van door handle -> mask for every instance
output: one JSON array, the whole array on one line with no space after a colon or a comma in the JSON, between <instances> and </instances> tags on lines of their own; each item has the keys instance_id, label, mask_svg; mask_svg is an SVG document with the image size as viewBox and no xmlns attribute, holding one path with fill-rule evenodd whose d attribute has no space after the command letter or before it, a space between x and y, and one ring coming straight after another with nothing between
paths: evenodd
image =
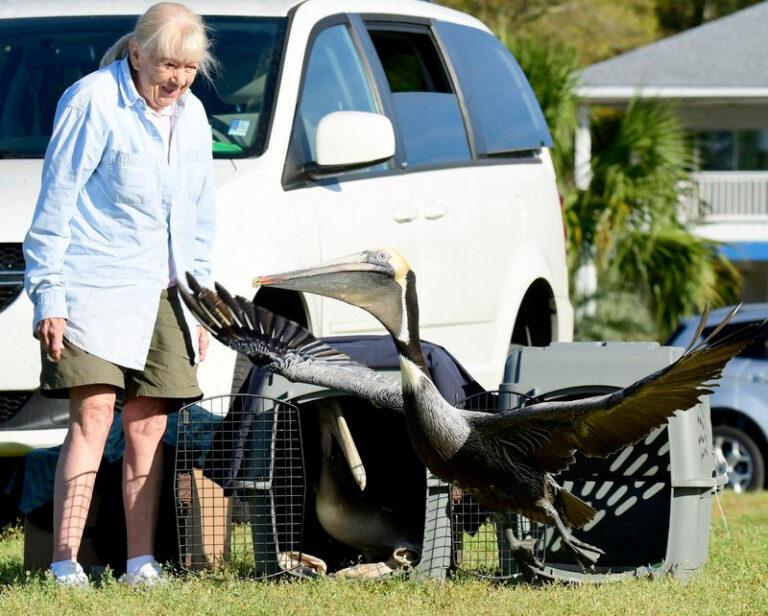
<instances>
[{"instance_id":1,"label":"van door handle","mask_svg":"<svg viewBox=\"0 0 768 616\"><path fill-rule=\"evenodd\" d=\"M429 220L435 220L440 218L444 216L448 213L448 207L443 205L429 205L424 208L424 217Z\"/></svg>"},{"instance_id":2,"label":"van door handle","mask_svg":"<svg viewBox=\"0 0 768 616\"><path fill-rule=\"evenodd\" d=\"M396 222L401 223L410 222L416 219L418 212L414 208L408 207L404 207L393 211L392 213L392 217Z\"/></svg>"}]
</instances>

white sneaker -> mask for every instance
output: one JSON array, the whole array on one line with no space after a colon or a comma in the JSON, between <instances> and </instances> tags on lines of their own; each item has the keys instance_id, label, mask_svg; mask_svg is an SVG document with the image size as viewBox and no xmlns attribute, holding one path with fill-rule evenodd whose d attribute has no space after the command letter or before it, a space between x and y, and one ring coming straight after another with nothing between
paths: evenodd
<instances>
[{"instance_id":1,"label":"white sneaker","mask_svg":"<svg viewBox=\"0 0 768 616\"><path fill-rule=\"evenodd\" d=\"M167 582L167 578L164 574L160 565L157 561L153 561L146 563L140 567L135 572L123 574L118 581L129 586L141 586L150 587Z\"/></svg>"},{"instance_id":2,"label":"white sneaker","mask_svg":"<svg viewBox=\"0 0 768 616\"><path fill-rule=\"evenodd\" d=\"M89 584L89 578L84 572L80 564L76 562L58 564L56 568L49 569L56 583L64 586L79 587L87 587Z\"/></svg>"}]
</instances>

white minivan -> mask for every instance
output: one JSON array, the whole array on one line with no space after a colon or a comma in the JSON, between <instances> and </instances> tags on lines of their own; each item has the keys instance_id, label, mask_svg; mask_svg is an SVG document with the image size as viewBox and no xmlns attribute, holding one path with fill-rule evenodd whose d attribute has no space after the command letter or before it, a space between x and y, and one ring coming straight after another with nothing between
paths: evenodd
<instances>
[{"instance_id":1,"label":"white minivan","mask_svg":"<svg viewBox=\"0 0 768 616\"><path fill-rule=\"evenodd\" d=\"M218 213L213 274L231 291L251 298L253 275L290 270L376 246L394 246L407 257L418 276L422 336L449 349L484 387L498 385L510 343L541 345L571 339L573 318L568 293L562 213L549 152L551 140L537 100L514 58L483 24L468 15L420 0L207 0L187 3L207 20L221 69L212 84L200 78L192 88L207 110L213 135ZM71 83L96 69L105 49L134 26L135 20L153 1L28 0L0 3L0 393L0 456L19 456L32 447L61 443L66 427L66 404L44 400L37 392L40 365L38 344L32 337L32 306L22 289L23 267L21 245L35 206L43 158L58 98ZM264 288L255 294L256 301L303 324L320 336L381 332L379 326L364 312L333 300ZM234 353L215 342L199 372L205 395L228 393L241 376Z\"/></svg>"}]
</instances>

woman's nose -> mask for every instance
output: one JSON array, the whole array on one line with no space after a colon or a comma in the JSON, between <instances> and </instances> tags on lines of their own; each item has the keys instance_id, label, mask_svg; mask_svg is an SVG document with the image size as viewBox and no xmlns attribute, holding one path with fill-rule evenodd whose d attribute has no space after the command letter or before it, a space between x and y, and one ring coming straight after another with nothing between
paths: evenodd
<instances>
[{"instance_id":1,"label":"woman's nose","mask_svg":"<svg viewBox=\"0 0 768 616\"><path fill-rule=\"evenodd\" d=\"M171 76L171 82L179 87L183 87L187 81L187 77L183 68L175 68Z\"/></svg>"}]
</instances>

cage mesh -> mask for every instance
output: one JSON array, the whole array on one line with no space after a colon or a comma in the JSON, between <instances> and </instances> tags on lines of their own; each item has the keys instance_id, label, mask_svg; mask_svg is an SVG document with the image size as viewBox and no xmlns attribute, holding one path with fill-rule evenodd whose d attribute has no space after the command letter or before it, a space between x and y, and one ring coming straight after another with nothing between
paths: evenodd
<instances>
[{"instance_id":1,"label":"cage mesh","mask_svg":"<svg viewBox=\"0 0 768 616\"><path fill-rule=\"evenodd\" d=\"M297 407L287 402L248 394L216 396L186 406L179 412L175 476L175 486L180 562L182 568L189 571L210 570L221 573L231 572L244 577L263 578L287 572L296 572L301 560L305 490L305 477L299 413Z\"/></svg>"},{"instance_id":2,"label":"cage mesh","mask_svg":"<svg viewBox=\"0 0 768 616\"><path fill-rule=\"evenodd\" d=\"M453 536L453 559L457 574L466 574L485 578L502 579L515 578L520 572L511 552L508 538L511 534L514 539L525 541L534 540L534 555L538 561L545 561L545 526L512 512L492 511L482 506L470 495L452 485L451 492L451 520ZM480 412L494 413L522 408L534 399L527 395L509 392L490 391L469 397L457 404L458 408Z\"/></svg>"}]
</instances>

